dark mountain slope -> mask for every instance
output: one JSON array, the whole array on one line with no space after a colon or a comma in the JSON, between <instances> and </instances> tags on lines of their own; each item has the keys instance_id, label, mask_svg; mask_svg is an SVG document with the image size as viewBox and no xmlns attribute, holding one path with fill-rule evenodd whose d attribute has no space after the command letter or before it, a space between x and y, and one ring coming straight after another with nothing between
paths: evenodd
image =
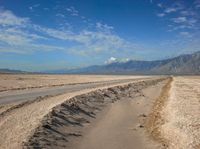
<instances>
[{"instance_id":1,"label":"dark mountain slope","mask_svg":"<svg viewBox=\"0 0 200 149\"><path fill-rule=\"evenodd\" d=\"M174 58L164 60L150 61L137 61L131 60L127 62L117 62L106 65L97 66L92 66L84 68L71 70L67 71L69 73L96 73L107 74L111 73L128 74L200 74L200 52L197 52L193 54L182 55Z\"/></svg>"}]
</instances>

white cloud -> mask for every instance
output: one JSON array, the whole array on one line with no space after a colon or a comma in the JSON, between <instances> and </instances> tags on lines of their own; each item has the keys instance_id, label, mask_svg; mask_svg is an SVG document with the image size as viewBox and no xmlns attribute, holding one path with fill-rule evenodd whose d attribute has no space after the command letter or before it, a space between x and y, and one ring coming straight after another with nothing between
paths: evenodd
<instances>
[{"instance_id":1,"label":"white cloud","mask_svg":"<svg viewBox=\"0 0 200 149\"><path fill-rule=\"evenodd\" d=\"M58 39L63 40L73 41L81 43L85 43L89 42L90 38L89 40L90 36L89 38L90 34L85 31L82 32L78 34L76 34L70 30L61 30L49 28L43 27L36 25L34 25L34 29L37 31L44 33L51 37Z\"/></svg>"},{"instance_id":2,"label":"white cloud","mask_svg":"<svg viewBox=\"0 0 200 149\"><path fill-rule=\"evenodd\" d=\"M157 6L161 8L164 6L160 3L158 3Z\"/></svg>"},{"instance_id":3,"label":"white cloud","mask_svg":"<svg viewBox=\"0 0 200 149\"><path fill-rule=\"evenodd\" d=\"M25 27L23 23L23 28L20 28L20 26L17 27L13 26L0 27L0 42L10 45L14 46L19 45L23 46L33 43L34 41L41 40L41 39L45 40L48 39L44 37L37 34L31 33L25 30L24 27Z\"/></svg>"},{"instance_id":4,"label":"white cloud","mask_svg":"<svg viewBox=\"0 0 200 149\"><path fill-rule=\"evenodd\" d=\"M79 41L83 42L82 43L73 47L67 49L71 52L77 54L86 56L91 55L96 55L100 53L108 54L111 53L118 53L117 51L123 50L124 54L126 50L130 51L134 49L136 45L133 44L128 42L116 35L108 33L102 32L87 31L85 30L84 32L80 33L79 37Z\"/></svg>"},{"instance_id":5,"label":"white cloud","mask_svg":"<svg viewBox=\"0 0 200 149\"><path fill-rule=\"evenodd\" d=\"M125 63L131 60L128 58L122 58L118 59L114 57L111 57L103 63L108 64L110 64L118 62L123 63Z\"/></svg>"},{"instance_id":6,"label":"white cloud","mask_svg":"<svg viewBox=\"0 0 200 149\"><path fill-rule=\"evenodd\" d=\"M192 30L197 29L197 26L196 25L198 21L197 19L184 17L176 17L178 18L174 18L170 19L175 23L178 24L173 26L172 25L173 30L184 29L194 29Z\"/></svg>"},{"instance_id":7,"label":"white cloud","mask_svg":"<svg viewBox=\"0 0 200 149\"><path fill-rule=\"evenodd\" d=\"M117 62L117 58L113 57L110 57L109 59L105 61L105 64L109 64Z\"/></svg>"},{"instance_id":8,"label":"white cloud","mask_svg":"<svg viewBox=\"0 0 200 149\"><path fill-rule=\"evenodd\" d=\"M166 13L170 13L168 14L173 13L186 9L185 8L185 7L183 3L179 2L175 2L171 5L172 6L167 8L163 11Z\"/></svg>"},{"instance_id":9,"label":"white cloud","mask_svg":"<svg viewBox=\"0 0 200 149\"><path fill-rule=\"evenodd\" d=\"M159 17L163 17L167 14L163 13L160 13L156 15Z\"/></svg>"},{"instance_id":10,"label":"white cloud","mask_svg":"<svg viewBox=\"0 0 200 149\"><path fill-rule=\"evenodd\" d=\"M190 17L195 16L195 13L193 11L189 10L182 10L184 11L180 11L180 14L183 16L192 16Z\"/></svg>"},{"instance_id":11,"label":"white cloud","mask_svg":"<svg viewBox=\"0 0 200 149\"><path fill-rule=\"evenodd\" d=\"M17 49L19 48L7 47L0 47L0 53L14 53L21 54L25 54L28 52L26 51Z\"/></svg>"},{"instance_id":12,"label":"white cloud","mask_svg":"<svg viewBox=\"0 0 200 149\"><path fill-rule=\"evenodd\" d=\"M179 17L175 18L172 18L172 21L175 23L182 23L187 22L187 18L185 17Z\"/></svg>"},{"instance_id":13,"label":"white cloud","mask_svg":"<svg viewBox=\"0 0 200 149\"><path fill-rule=\"evenodd\" d=\"M180 36L184 38L191 39L192 39L193 36L194 38L194 34L186 31L183 31L179 33Z\"/></svg>"},{"instance_id":14,"label":"white cloud","mask_svg":"<svg viewBox=\"0 0 200 149\"><path fill-rule=\"evenodd\" d=\"M65 9L69 12L71 12L69 13L73 16L79 16L79 11L77 10L72 6L68 8Z\"/></svg>"},{"instance_id":15,"label":"white cloud","mask_svg":"<svg viewBox=\"0 0 200 149\"><path fill-rule=\"evenodd\" d=\"M167 8L165 11L165 13L169 13L176 12L178 10L175 8Z\"/></svg>"},{"instance_id":16,"label":"white cloud","mask_svg":"<svg viewBox=\"0 0 200 149\"><path fill-rule=\"evenodd\" d=\"M200 7L200 0L195 0L194 3L196 9L199 9Z\"/></svg>"},{"instance_id":17,"label":"white cloud","mask_svg":"<svg viewBox=\"0 0 200 149\"><path fill-rule=\"evenodd\" d=\"M28 21L29 23L29 18L23 18L15 16L11 11L7 10L0 10L0 25L3 26L13 25L14 26L21 26L27 23Z\"/></svg>"},{"instance_id":18,"label":"white cloud","mask_svg":"<svg viewBox=\"0 0 200 149\"><path fill-rule=\"evenodd\" d=\"M180 35L185 36L187 36L191 34L188 32L180 32Z\"/></svg>"},{"instance_id":19,"label":"white cloud","mask_svg":"<svg viewBox=\"0 0 200 149\"><path fill-rule=\"evenodd\" d=\"M43 8L43 10L47 11L51 10L48 8Z\"/></svg>"},{"instance_id":20,"label":"white cloud","mask_svg":"<svg viewBox=\"0 0 200 149\"><path fill-rule=\"evenodd\" d=\"M30 11L33 11L33 7L31 5L29 8Z\"/></svg>"},{"instance_id":21,"label":"white cloud","mask_svg":"<svg viewBox=\"0 0 200 149\"><path fill-rule=\"evenodd\" d=\"M107 25L97 24L97 31L83 30L81 32L77 33L75 33L70 30L59 30L41 27L41 26L34 25L35 30L42 32L48 35L49 36L57 39L69 41L76 42L81 45L79 45L71 48L69 49L74 49L71 51L77 50L82 52L80 52L82 55L83 51L79 49L84 49L90 52L83 52L86 53L94 52L92 53L100 52L102 51L115 49L115 50L119 49L123 49L132 48L133 46L134 45L126 41L117 35L112 33L110 30L113 28ZM100 30L98 29L101 28Z\"/></svg>"},{"instance_id":22,"label":"white cloud","mask_svg":"<svg viewBox=\"0 0 200 149\"><path fill-rule=\"evenodd\" d=\"M110 31L114 29L114 27L112 26L106 25L108 24L103 24L99 22L96 23L96 28L102 30L106 31Z\"/></svg>"},{"instance_id":23,"label":"white cloud","mask_svg":"<svg viewBox=\"0 0 200 149\"><path fill-rule=\"evenodd\" d=\"M130 61L130 59L128 58L125 58L121 59L121 62L125 62L123 63Z\"/></svg>"},{"instance_id":24,"label":"white cloud","mask_svg":"<svg viewBox=\"0 0 200 149\"><path fill-rule=\"evenodd\" d=\"M196 4L196 8L199 9L200 7L200 2L197 6Z\"/></svg>"},{"instance_id":25,"label":"white cloud","mask_svg":"<svg viewBox=\"0 0 200 149\"><path fill-rule=\"evenodd\" d=\"M11 12L12 11L2 10L0 21L5 26L0 26L0 42L4 44L3 49L7 49L8 52L24 50L28 49L27 52L37 50L39 49L44 50L62 50L67 52L71 52L77 54L94 55L92 54L103 52L113 53L117 51L122 50L126 51L127 50L131 51L135 46L134 44L127 41L119 36L113 32L113 27L106 24L101 23L97 22L95 26L93 26L93 30L83 29L78 32L74 32L71 28L60 29L52 28L45 27L31 23L29 19L27 18L18 17ZM72 43L76 42L76 44L72 44L72 46L62 47L49 45L41 46L42 40L62 40L68 42L72 42ZM10 48L13 47L13 50Z\"/></svg>"},{"instance_id":26,"label":"white cloud","mask_svg":"<svg viewBox=\"0 0 200 149\"><path fill-rule=\"evenodd\" d=\"M193 9L197 3L200 0L197 0L192 7L188 7L187 5L184 5L184 2L176 2L167 7L163 5L160 7L161 6L157 4L158 7L163 8L163 12L156 14L157 16L161 18L165 16L168 16L164 18L166 22L167 20L170 25L168 31L173 31L186 29L195 30L199 28L198 26L199 20L198 14L199 15L197 10ZM172 13L174 14L171 14Z\"/></svg>"},{"instance_id":27,"label":"white cloud","mask_svg":"<svg viewBox=\"0 0 200 149\"><path fill-rule=\"evenodd\" d=\"M31 11L35 11L33 10L41 5L40 4L36 4L29 7L30 12Z\"/></svg>"},{"instance_id":28,"label":"white cloud","mask_svg":"<svg viewBox=\"0 0 200 149\"><path fill-rule=\"evenodd\" d=\"M21 36L18 34L9 34L5 32L0 32L0 41L6 43L10 45L22 45L27 44L31 42L31 39L29 39L25 37Z\"/></svg>"},{"instance_id":29,"label":"white cloud","mask_svg":"<svg viewBox=\"0 0 200 149\"><path fill-rule=\"evenodd\" d=\"M65 18L65 15L61 13L57 13L56 16L57 17Z\"/></svg>"},{"instance_id":30,"label":"white cloud","mask_svg":"<svg viewBox=\"0 0 200 149\"><path fill-rule=\"evenodd\" d=\"M44 40L48 40L49 39L45 37L40 35L39 33L33 33L29 31L30 29L32 30L34 29L33 24L32 25L28 18L25 18L19 17L13 14L11 11L7 10L1 10L0 17L0 44L1 42L0 50L1 48L0 52L15 53L27 53L38 50L46 50L44 51L51 50L65 50L65 48L63 48L56 46L47 45L43 44L37 44L37 41L40 40L40 41Z\"/></svg>"},{"instance_id":31,"label":"white cloud","mask_svg":"<svg viewBox=\"0 0 200 149\"><path fill-rule=\"evenodd\" d=\"M189 18L191 19L188 19L188 23L189 25L193 25L198 22L198 20L193 18Z\"/></svg>"}]
</instances>

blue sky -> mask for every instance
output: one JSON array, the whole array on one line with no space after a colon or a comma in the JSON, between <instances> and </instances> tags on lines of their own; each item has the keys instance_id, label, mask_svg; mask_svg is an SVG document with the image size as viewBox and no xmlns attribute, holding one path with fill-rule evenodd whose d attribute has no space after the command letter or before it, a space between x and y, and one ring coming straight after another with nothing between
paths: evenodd
<instances>
[{"instance_id":1,"label":"blue sky","mask_svg":"<svg viewBox=\"0 0 200 149\"><path fill-rule=\"evenodd\" d=\"M185 53L189 53L200 50L200 0L117 0L60 0L28 0L24 1L18 0L2 0L0 3L0 68L20 69L22 70L35 71L76 68L97 64L99 65L116 61L126 61L131 59L136 60L151 60L167 58Z\"/></svg>"}]
</instances>

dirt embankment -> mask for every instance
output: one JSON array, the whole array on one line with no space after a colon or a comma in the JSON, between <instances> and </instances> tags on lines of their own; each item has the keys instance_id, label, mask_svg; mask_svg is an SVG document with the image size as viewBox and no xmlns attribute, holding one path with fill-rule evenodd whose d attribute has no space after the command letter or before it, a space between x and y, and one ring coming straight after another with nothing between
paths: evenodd
<instances>
[{"instance_id":1,"label":"dirt embankment","mask_svg":"<svg viewBox=\"0 0 200 149\"><path fill-rule=\"evenodd\" d=\"M163 148L172 149L200 149L200 117L199 119L200 111L199 104L200 94L200 80L192 77L175 77L168 82L164 87L160 96L155 102L153 107L152 112L149 116L146 122L146 126L148 133L152 136L154 140L158 141L163 144Z\"/></svg>"},{"instance_id":2,"label":"dirt embankment","mask_svg":"<svg viewBox=\"0 0 200 149\"><path fill-rule=\"evenodd\" d=\"M170 87L171 89L171 84L173 80L173 78L169 78L167 83L166 83L162 89L160 96L156 99L152 108L152 110L148 117L148 119L146 121L145 126L147 129L147 131L151 136L155 140L160 142L163 146L167 148L168 146L168 140L167 140L163 137L161 133L162 129L162 126L165 122L165 118L163 116L163 110L166 105L166 103L169 97Z\"/></svg>"},{"instance_id":3,"label":"dirt embankment","mask_svg":"<svg viewBox=\"0 0 200 149\"><path fill-rule=\"evenodd\" d=\"M83 95L76 96L53 108L51 112L44 117L41 124L29 138L28 140L24 142L24 148L64 148L69 147L68 143L74 138L82 136L82 132L85 126L89 124L97 115L102 109L111 103L123 98L130 97L134 98L136 96L141 95L141 90L148 87L156 84L166 79L167 78L158 79L152 80L142 81L135 83L127 84L129 85L118 86L106 89L94 91Z\"/></svg>"},{"instance_id":4,"label":"dirt embankment","mask_svg":"<svg viewBox=\"0 0 200 149\"><path fill-rule=\"evenodd\" d=\"M165 118L165 122L162 127L162 136L168 140L169 144L169 149L200 149L200 93L200 80L192 77L175 77L170 92L170 96L165 107L163 111L163 117Z\"/></svg>"}]
</instances>

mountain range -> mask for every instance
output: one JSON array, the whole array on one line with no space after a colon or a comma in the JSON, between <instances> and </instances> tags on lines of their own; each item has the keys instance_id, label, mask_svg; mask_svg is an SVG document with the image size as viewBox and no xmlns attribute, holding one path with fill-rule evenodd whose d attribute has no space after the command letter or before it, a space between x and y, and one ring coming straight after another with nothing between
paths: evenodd
<instances>
[{"instance_id":1,"label":"mountain range","mask_svg":"<svg viewBox=\"0 0 200 149\"><path fill-rule=\"evenodd\" d=\"M45 73L74 74L126 74L147 75L166 75L164 74L171 75L199 75L200 73L200 51L192 54L188 54L182 55L172 58L161 60L150 61L138 60L130 60L126 62L114 62L109 64L103 65L95 65L83 68L67 70L67 69L56 70L52 71L48 71L40 72L41 73ZM2 69L0 69L0 73L31 73L18 70Z\"/></svg>"},{"instance_id":2,"label":"mountain range","mask_svg":"<svg viewBox=\"0 0 200 149\"><path fill-rule=\"evenodd\" d=\"M60 73L75 73L104 74L162 74L167 74L188 75L195 75L200 74L200 51L192 54L187 54L178 56L173 58L161 60L149 61L130 60L126 62L114 62L110 64L104 65L97 65L91 66L84 68L69 70L63 71L65 70L61 70Z\"/></svg>"}]
</instances>

